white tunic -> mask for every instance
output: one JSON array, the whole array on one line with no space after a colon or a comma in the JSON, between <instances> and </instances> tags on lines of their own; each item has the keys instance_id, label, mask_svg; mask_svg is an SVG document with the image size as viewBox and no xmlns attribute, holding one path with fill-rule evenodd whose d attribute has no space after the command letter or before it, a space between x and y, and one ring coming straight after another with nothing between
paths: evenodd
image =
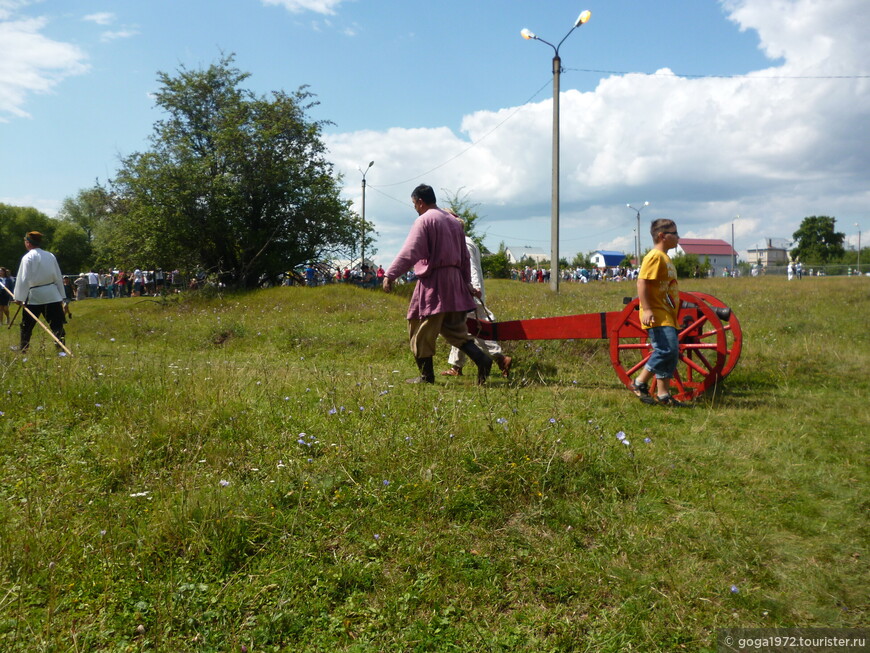
<instances>
[{"instance_id":1,"label":"white tunic","mask_svg":"<svg viewBox=\"0 0 870 653\"><path fill-rule=\"evenodd\" d=\"M60 268L54 255L40 248L33 248L22 257L18 272L14 294L14 300L34 305L42 305L61 301L65 296Z\"/></svg>"}]
</instances>

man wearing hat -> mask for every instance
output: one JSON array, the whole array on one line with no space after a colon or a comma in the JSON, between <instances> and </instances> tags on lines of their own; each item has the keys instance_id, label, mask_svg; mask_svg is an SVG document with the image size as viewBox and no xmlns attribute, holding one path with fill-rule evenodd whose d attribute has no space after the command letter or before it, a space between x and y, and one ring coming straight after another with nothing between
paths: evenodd
<instances>
[{"instance_id":1,"label":"man wearing hat","mask_svg":"<svg viewBox=\"0 0 870 653\"><path fill-rule=\"evenodd\" d=\"M25 304L29 311L24 312L20 329L20 351L26 351L29 347L32 331L36 323L36 318L44 314L51 329L59 341L63 342L65 337L63 308L62 301L65 295L60 268L54 255L42 249L43 235L35 230L25 234L24 243L27 253L21 258L13 299L19 304Z\"/></svg>"}]
</instances>

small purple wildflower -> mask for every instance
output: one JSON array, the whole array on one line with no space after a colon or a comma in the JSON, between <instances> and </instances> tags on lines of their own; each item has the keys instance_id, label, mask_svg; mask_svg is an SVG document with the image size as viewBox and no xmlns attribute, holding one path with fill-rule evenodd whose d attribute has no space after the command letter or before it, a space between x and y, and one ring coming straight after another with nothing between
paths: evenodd
<instances>
[{"instance_id":1,"label":"small purple wildflower","mask_svg":"<svg viewBox=\"0 0 870 653\"><path fill-rule=\"evenodd\" d=\"M337 412L336 408L332 407L328 412L328 414L333 415L337 413Z\"/></svg>"},{"instance_id":2,"label":"small purple wildflower","mask_svg":"<svg viewBox=\"0 0 870 653\"><path fill-rule=\"evenodd\" d=\"M650 443L652 442L651 438L647 437L645 437L644 440L645 443Z\"/></svg>"},{"instance_id":3,"label":"small purple wildflower","mask_svg":"<svg viewBox=\"0 0 870 653\"><path fill-rule=\"evenodd\" d=\"M623 431L619 431L616 435L616 438L621 441L625 440L626 439L626 435Z\"/></svg>"},{"instance_id":4,"label":"small purple wildflower","mask_svg":"<svg viewBox=\"0 0 870 653\"><path fill-rule=\"evenodd\" d=\"M556 424L557 420L556 419L551 417L549 420L549 423L552 424Z\"/></svg>"},{"instance_id":5,"label":"small purple wildflower","mask_svg":"<svg viewBox=\"0 0 870 653\"><path fill-rule=\"evenodd\" d=\"M739 593L739 589L737 586L732 584L730 588L730 592L734 594Z\"/></svg>"},{"instance_id":6,"label":"small purple wildflower","mask_svg":"<svg viewBox=\"0 0 870 653\"><path fill-rule=\"evenodd\" d=\"M499 424L505 424L507 423L507 419L502 417L503 418L499 418L495 421Z\"/></svg>"},{"instance_id":7,"label":"small purple wildflower","mask_svg":"<svg viewBox=\"0 0 870 653\"><path fill-rule=\"evenodd\" d=\"M379 540L381 536L379 536L381 535L376 533L373 537L374 537L375 540Z\"/></svg>"},{"instance_id":8,"label":"small purple wildflower","mask_svg":"<svg viewBox=\"0 0 870 653\"><path fill-rule=\"evenodd\" d=\"M222 479L219 481L219 485L222 487L226 487L230 485L230 482L224 479Z\"/></svg>"},{"instance_id":9,"label":"small purple wildflower","mask_svg":"<svg viewBox=\"0 0 870 653\"><path fill-rule=\"evenodd\" d=\"M386 479L385 478L382 482L383 486L386 487L390 485L390 481Z\"/></svg>"}]
</instances>

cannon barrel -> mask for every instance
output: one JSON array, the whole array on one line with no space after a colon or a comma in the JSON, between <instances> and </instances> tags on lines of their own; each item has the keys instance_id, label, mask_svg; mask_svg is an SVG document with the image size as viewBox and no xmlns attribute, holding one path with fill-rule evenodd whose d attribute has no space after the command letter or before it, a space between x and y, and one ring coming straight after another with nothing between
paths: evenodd
<instances>
[{"instance_id":1,"label":"cannon barrel","mask_svg":"<svg viewBox=\"0 0 870 653\"><path fill-rule=\"evenodd\" d=\"M730 307L724 306L711 306L711 308L720 320L727 322L730 320L732 312ZM697 309L699 305L692 303L684 303L680 306L683 308L690 309ZM627 305L634 301L635 298L631 297L623 297L623 304Z\"/></svg>"}]
</instances>

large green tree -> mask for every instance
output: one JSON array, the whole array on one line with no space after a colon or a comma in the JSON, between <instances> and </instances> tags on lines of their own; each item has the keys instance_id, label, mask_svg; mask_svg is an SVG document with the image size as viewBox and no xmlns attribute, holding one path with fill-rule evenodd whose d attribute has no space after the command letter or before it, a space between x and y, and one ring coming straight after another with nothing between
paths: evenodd
<instances>
[{"instance_id":1,"label":"large green tree","mask_svg":"<svg viewBox=\"0 0 870 653\"><path fill-rule=\"evenodd\" d=\"M24 234L31 230L43 233L45 247L55 255L64 274L76 274L85 270L89 263L90 250L85 232L78 226L64 221L51 218L33 207L23 207L0 204L0 266L7 267L15 276L21 258L26 252L23 243Z\"/></svg>"},{"instance_id":2,"label":"large green tree","mask_svg":"<svg viewBox=\"0 0 870 653\"><path fill-rule=\"evenodd\" d=\"M797 244L790 252L792 258L800 261L805 264L822 265L839 260L844 254L845 233L835 232L835 218L826 216L811 216L804 218L798 230L792 235Z\"/></svg>"},{"instance_id":3,"label":"large green tree","mask_svg":"<svg viewBox=\"0 0 870 653\"><path fill-rule=\"evenodd\" d=\"M107 189L98 183L91 188L83 189L73 198L69 197L65 199L57 216L59 219L70 222L80 227L85 233L89 243L92 243L102 224L108 219L111 208L111 197Z\"/></svg>"},{"instance_id":4,"label":"large green tree","mask_svg":"<svg viewBox=\"0 0 870 653\"><path fill-rule=\"evenodd\" d=\"M339 182L326 158L321 133L324 123L310 120L306 114L316 103L304 86L291 95L279 90L266 97L258 97L241 85L250 76L234 67L232 54L205 70L179 69L175 75L159 72L156 104L169 115L155 124L149 150L126 157L112 183L113 219L98 239L101 256L125 265L194 266L227 273L239 286L250 287L307 261L336 257L354 249L362 223L341 198Z\"/></svg>"}]
</instances>

